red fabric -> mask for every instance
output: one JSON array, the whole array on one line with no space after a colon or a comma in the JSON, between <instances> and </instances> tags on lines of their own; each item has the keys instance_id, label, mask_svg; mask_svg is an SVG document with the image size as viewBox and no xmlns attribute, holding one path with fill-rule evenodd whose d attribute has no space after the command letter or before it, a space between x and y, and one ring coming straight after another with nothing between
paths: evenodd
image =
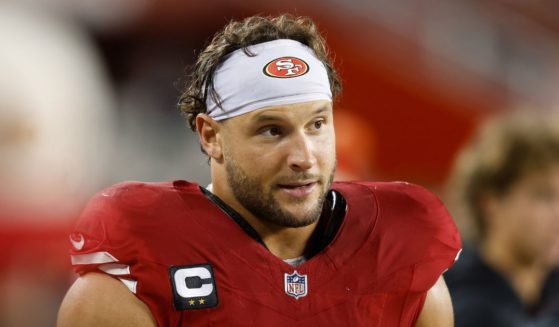
<instances>
[{"instance_id":1,"label":"red fabric","mask_svg":"<svg viewBox=\"0 0 559 327\"><path fill-rule=\"evenodd\" d=\"M405 183L334 183L333 187L346 197L348 211L338 234L328 247L299 267L294 268L279 259L245 233L234 221L203 195L198 185L178 180L173 183L124 183L105 190L92 199L77 224L73 238L78 241L83 234L85 243L81 250L72 249L72 255L106 251L121 263L131 266L130 274L124 276L138 281L136 295L148 305L160 326L204 326L213 325L236 326L413 326L423 304L425 294L445 269L452 265L461 244L456 228L441 202L425 189ZM212 309L175 310L169 267L209 263L213 269L219 304ZM288 296L284 290L284 275L295 271L308 277L308 294L298 299ZM96 270L99 265L75 265L75 270L81 274Z\"/></svg>"}]
</instances>

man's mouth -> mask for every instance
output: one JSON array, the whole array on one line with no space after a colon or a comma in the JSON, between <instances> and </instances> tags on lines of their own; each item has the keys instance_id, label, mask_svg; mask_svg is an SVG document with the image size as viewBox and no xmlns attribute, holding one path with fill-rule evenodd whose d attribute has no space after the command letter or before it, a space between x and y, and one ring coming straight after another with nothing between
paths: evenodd
<instances>
[{"instance_id":1,"label":"man's mouth","mask_svg":"<svg viewBox=\"0 0 559 327\"><path fill-rule=\"evenodd\" d=\"M301 198L305 197L312 193L316 187L318 183L317 181L304 181L302 182L298 182L282 184L278 184L279 188L284 192L292 197Z\"/></svg>"}]
</instances>

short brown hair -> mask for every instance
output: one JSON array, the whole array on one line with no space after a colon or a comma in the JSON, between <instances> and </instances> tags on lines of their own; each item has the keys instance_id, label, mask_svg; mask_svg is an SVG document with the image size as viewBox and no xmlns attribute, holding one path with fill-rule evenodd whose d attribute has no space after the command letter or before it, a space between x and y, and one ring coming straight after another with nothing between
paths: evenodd
<instances>
[{"instance_id":1,"label":"short brown hair","mask_svg":"<svg viewBox=\"0 0 559 327\"><path fill-rule=\"evenodd\" d=\"M217 33L209 44L200 54L189 75L184 91L179 100L178 107L186 117L192 130L195 130L195 119L197 115L207 111L206 103L207 96L212 96L215 102L219 104L219 96L214 89L213 80L213 74L221 63L226 55L238 49L242 49L250 55L247 51L248 46L278 39L292 39L306 45L312 49L319 60L323 62L326 68L333 97L337 96L341 91L341 83L332 63L324 40L317 30L316 26L312 20L306 17L297 17L287 14L275 17L253 16L240 21L231 21L222 31Z\"/></svg>"},{"instance_id":2,"label":"short brown hair","mask_svg":"<svg viewBox=\"0 0 559 327\"><path fill-rule=\"evenodd\" d=\"M559 164L559 122L556 114L532 110L532 111L523 110L495 117L483 124L469 144L458 156L448 184L448 192L450 196L450 208L455 210L454 215L466 239L474 241L482 241L485 235L486 227L484 213L482 207L482 197L488 193L497 196L505 195L515 183L528 174Z\"/></svg>"}]
</instances>

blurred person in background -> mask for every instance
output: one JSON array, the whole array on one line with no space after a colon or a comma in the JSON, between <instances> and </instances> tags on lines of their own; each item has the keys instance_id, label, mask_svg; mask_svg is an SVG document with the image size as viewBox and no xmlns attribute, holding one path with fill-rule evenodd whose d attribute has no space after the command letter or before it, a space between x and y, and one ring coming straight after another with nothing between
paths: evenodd
<instances>
[{"instance_id":1,"label":"blurred person in background","mask_svg":"<svg viewBox=\"0 0 559 327\"><path fill-rule=\"evenodd\" d=\"M445 274L454 304L456 327L484 327L559 326L559 276L557 270L559 259L559 121L555 112L520 111L502 115L492 119L482 127L469 145L458 156L449 184L450 197L455 209L454 216L457 220L464 237L472 246L466 248L457 264Z\"/></svg>"},{"instance_id":2,"label":"blurred person in background","mask_svg":"<svg viewBox=\"0 0 559 327\"><path fill-rule=\"evenodd\" d=\"M114 98L101 60L86 33L68 17L60 14L49 6L36 5L30 2L0 1L0 266L0 326L28 327L51 326L55 324L57 308L70 281L66 249L68 228L94 190L108 183L107 156L111 153L112 124L114 120Z\"/></svg>"},{"instance_id":3,"label":"blurred person in background","mask_svg":"<svg viewBox=\"0 0 559 327\"><path fill-rule=\"evenodd\" d=\"M454 263L461 242L455 226L440 200L422 187L406 183L332 183L336 165L333 102L342 89L323 40L311 19L284 15L277 17L251 17L228 24L201 53L179 104L210 160L212 186L207 188L185 181L153 183L125 182L103 190L90 201L71 236L71 259L79 278L70 289L60 309L58 326L289 326L452 326L452 309L442 272Z\"/></svg>"}]
</instances>

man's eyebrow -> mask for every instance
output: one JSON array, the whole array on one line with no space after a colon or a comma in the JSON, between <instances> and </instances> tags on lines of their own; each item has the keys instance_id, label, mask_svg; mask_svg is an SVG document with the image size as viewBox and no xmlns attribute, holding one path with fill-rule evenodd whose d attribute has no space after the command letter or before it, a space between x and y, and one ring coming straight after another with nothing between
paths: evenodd
<instances>
[{"instance_id":1,"label":"man's eyebrow","mask_svg":"<svg viewBox=\"0 0 559 327\"><path fill-rule=\"evenodd\" d=\"M322 106L315 111L314 110L313 115L316 115L330 110L330 106L326 105L325 105L323 106Z\"/></svg>"},{"instance_id":2,"label":"man's eyebrow","mask_svg":"<svg viewBox=\"0 0 559 327\"><path fill-rule=\"evenodd\" d=\"M282 116L280 114L276 115L267 113L263 113L259 115L254 119L255 122L274 121L278 121L283 120ZM324 105L315 110L311 115L317 115L327 111L331 109L328 105ZM298 109L293 109L296 110Z\"/></svg>"},{"instance_id":3,"label":"man's eyebrow","mask_svg":"<svg viewBox=\"0 0 559 327\"><path fill-rule=\"evenodd\" d=\"M276 115L263 113L263 114L258 115L254 120L255 122L274 121L282 120L281 116L280 115Z\"/></svg>"}]
</instances>

